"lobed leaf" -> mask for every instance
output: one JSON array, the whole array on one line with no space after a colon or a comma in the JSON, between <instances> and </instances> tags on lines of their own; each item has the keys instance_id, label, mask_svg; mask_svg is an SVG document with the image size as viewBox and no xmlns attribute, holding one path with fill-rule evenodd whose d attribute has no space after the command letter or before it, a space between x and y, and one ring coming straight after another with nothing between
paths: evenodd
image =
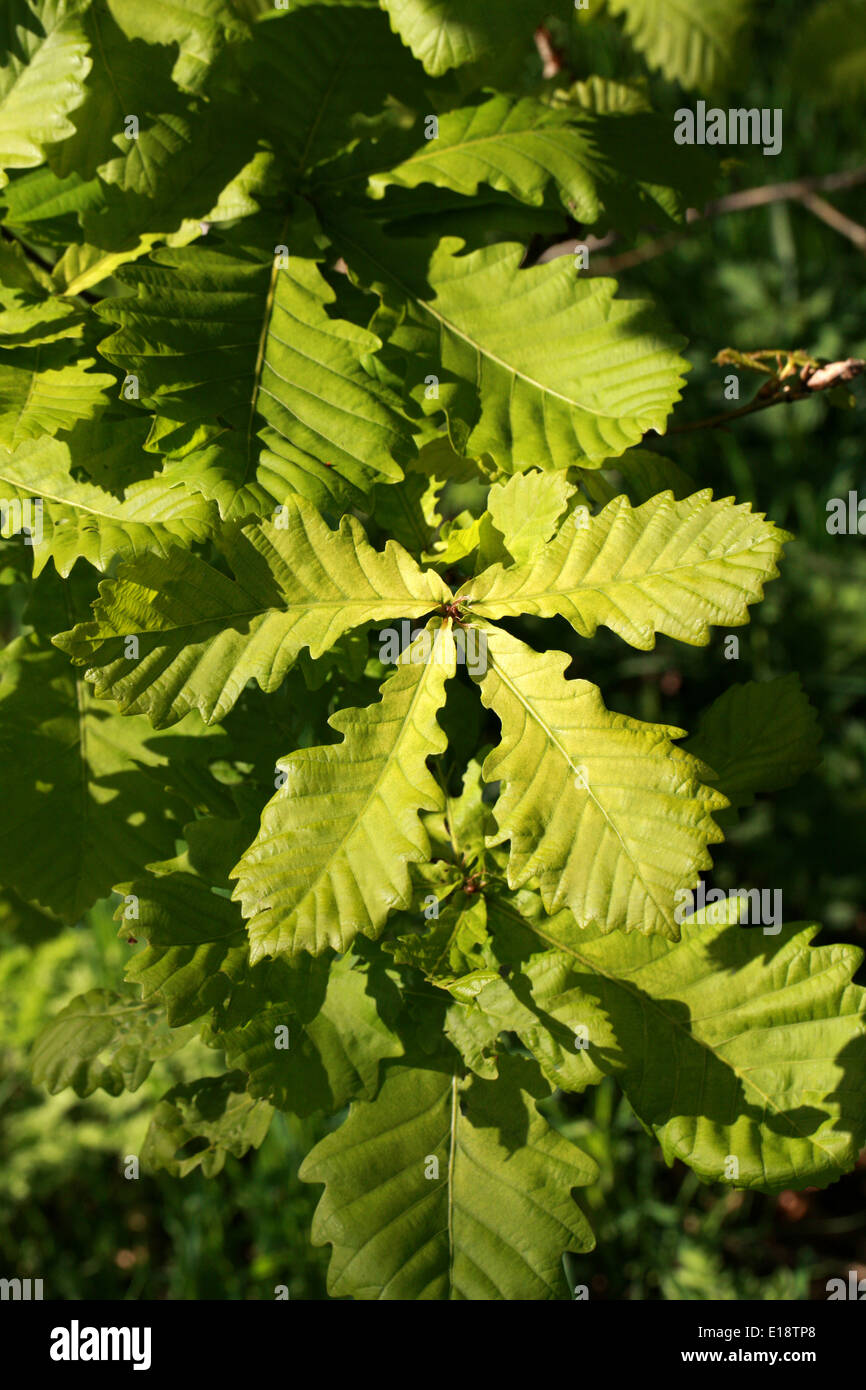
<instances>
[{"instance_id":1,"label":"lobed leaf","mask_svg":"<svg viewBox=\"0 0 866 1390\"><path fill-rule=\"evenodd\" d=\"M475 61L495 50L513 35L530 38L534 28L548 10L555 7L550 0L510 0L507 9L495 9L483 0L379 0L387 12L392 26L430 74L441 75L453 67Z\"/></svg>"},{"instance_id":2,"label":"lobed leaf","mask_svg":"<svg viewBox=\"0 0 866 1390\"><path fill-rule=\"evenodd\" d=\"M424 571L393 541L381 553L372 549L355 517L344 517L339 530L333 532L310 504L292 497L276 522L225 527L218 541L235 574L233 580L190 552L174 551L170 567L150 553L119 569L117 578L101 583L93 620L52 639L79 664L91 663L86 674L100 696L110 694L127 713L147 713L155 727L164 727L196 708L207 723L219 721L231 710L247 682L254 679L265 692L276 690L305 647L317 658L353 627L388 617L421 617L450 596L447 587L433 571ZM139 639L138 657L124 655L130 636Z\"/></svg>"},{"instance_id":3,"label":"lobed leaf","mask_svg":"<svg viewBox=\"0 0 866 1390\"><path fill-rule=\"evenodd\" d=\"M821 733L816 713L802 689L799 677L793 674L770 681L732 685L717 698L703 714L696 732L684 745L688 752L708 765L712 771L712 783L735 805L748 804L755 793L776 791L789 786L819 763Z\"/></svg>"},{"instance_id":4,"label":"lobed leaf","mask_svg":"<svg viewBox=\"0 0 866 1390\"><path fill-rule=\"evenodd\" d=\"M466 1083L449 1071L398 1068L390 1072L375 1102L353 1104L346 1122L309 1152L300 1169L301 1180L326 1184L313 1224L313 1243L333 1245L328 1282L329 1294L363 1299L546 1300L562 1295L562 1251L592 1249L593 1236L570 1191L595 1179L594 1161L550 1128L535 1109L536 1092L530 1065L519 1058L502 1058L498 1082L474 1077Z\"/></svg>"},{"instance_id":5,"label":"lobed leaf","mask_svg":"<svg viewBox=\"0 0 866 1390\"><path fill-rule=\"evenodd\" d=\"M44 1084L52 1095L70 1086L82 1098L100 1088L115 1096L124 1090L135 1091L143 1084L155 1062L184 1046L191 1036L189 1030L170 1032L158 1013L106 989L93 989L71 1001L42 1031L33 1046L32 1074L35 1084Z\"/></svg>"},{"instance_id":6,"label":"lobed leaf","mask_svg":"<svg viewBox=\"0 0 866 1390\"><path fill-rule=\"evenodd\" d=\"M681 86L702 90L717 87L730 77L740 32L750 15L752 0L608 0L613 14L624 16L626 31L651 67L661 70L666 78L680 82Z\"/></svg>"},{"instance_id":7,"label":"lobed leaf","mask_svg":"<svg viewBox=\"0 0 866 1390\"><path fill-rule=\"evenodd\" d=\"M170 1088L153 1112L141 1154L142 1163L147 1171L163 1169L175 1177L183 1177L200 1166L205 1177L212 1177L222 1171L228 1154L240 1159L252 1148L259 1148L267 1136L273 1114L272 1107L265 1101L253 1098L245 1091L241 1073L231 1072L223 1076L209 1077Z\"/></svg>"},{"instance_id":8,"label":"lobed leaf","mask_svg":"<svg viewBox=\"0 0 866 1390\"><path fill-rule=\"evenodd\" d=\"M520 472L531 466L554 470L578 464L594 468L640 441L648 429L663 433L667 417L679 395L687 365L677 352L682 340L671 334L656 307L644 299L615 300L615 281L579 278L570 257L520 270L525 248L512 243L499 243L461 254L463 239L445 235L436 245L419 238L401 240L352 223L332 208L322 213L353 274L383 297L384 306L370 327L387 341L388 354L406 362L408 394L427 413L445 409L454 448L471 457L488 453L504 472ZM438 396L427 397L425 381L431 374L438 380Z\"/></svg>"},{"instance_id":9,"label":"lobed leaf","mask_svg":"<svg viewBox=\"0 0 866 1390\"><path fill-rule=\"evenodd\" d=\"M616 1035L618 1051L590 1046L596 1064L615 1075L638 1115L656 1133L668 1163L679 1157L704 1180L767 1190L827 1185L852 1166L865 1139L864 1074L866 991L851 982L863 953L847 945L810 946L817 927L797 923L766 933L737 925L738 905L734 903L724 924L712 926L687 918L677 944L655 937L604 935L595 927L579 930L566 911L548 919L538 911L527 920L546 945L564 952L572 965L572 986L602 1006Z\"/></svg>"},{"instance_id":10,"label":"lobed leaf","mask_svg":"<svg viewBox=\"0 0 866 1390\"><path fill-rule=\"evenodd\" d=\"M116 879L136 875L142 864L161 858L173 849L180 807L175 797L167 796L159 781L142 774L142 769L160 767L167 762L166 738L156 739L146 718L119 716L114 708L95 698L58 652L36 636L15 638L0 654L0 766L14 770L14 794L0 799L0 874L4 883L71 922L108 892Z\"/></svg>"},{"instance_id":11,"label":"lobed leaf","mask_svg":"<svg viewBox=\"0 0 866 1390\"><path fill-rule=\"evenodd\" d=\"M212 508L203 498L194 496L161 475L129 484L120 495L73 476L74 452L68 442L42 437L20 446L11 453L0 449L0 481L7 497L42 502L41 537L33 536L34 575L38 575L52 558L59 574L67 577L79 557L105 572L115 559L130 560L151 551L164 561L174 546L186 547L209 536L213 525ZM144 437L140 420L112 420L106 423L94 442L109 444L125 461L140 457Z\"/></svg>"},{"instance_id":12,"label":"lobed leaf","mask_svg":"<svg viewBox=\"0 0 866 1390\"><path fill-rule=\"evenodd\" d=\"M278 762L287 782L264 809L259 834L231 874L238 880L234 895L249 920L251 958L308 951L318 955L329 946L343 953L358 933L377 937L391 909L408 907L412 896L408 864L425 860L430 849L427 835L418 818L419 811L441 809L442 793L425 765L427 757L443 751L447 741L435 718L445 699L445 682L455 671L455 647L449 624L435 618L399 658L396 672L381 685L382 700L365 709L338 711L328 722L345 736L341 743L296 751Z\"/></svg>"},{"instance_id":13,"label":"lobed leaf","mask_svg":"<svg viewBox=\"0 0 866 1390\"><path fill-rule=\"evenodd\" d=\"M713 502L709 489L677 502L666 492L633 509L626 495L618 496L595 518L577 509L537 556L521 565L505 568L497 564L464 585L468 610L488 618L511 617L523 613L546 617L562 614L582 637L592 637L601 622L635 647L651 650L658 632L698 646L710 641L709 624L735 626L748 622L748 605L762 598L764 583L778 575L776 563L789 536L751 511L748 504L735 505L730 498Z\"/></svg>"},{"instance_id":14,"label":"lobed leaf","mask_svg":"<svg viewBox=\"0 0 866 1390\"><path fill-rule=\"evenodd\" d=\"M84 101L84 82L91 65L81 14L85 6L78 0L5 0L0 20L0 188L8 182L7 169L33 168L43 162L45 146L70 136L74 130L68 115Z\"/></svg>"},{"instance_id":15,"label":"lobed leaf","mask_svg":"<svg viewBox=\"0 0 866 1390\"><path fill-rule=\"evenodd\" d=\"M582 927L594 921L604 933L620 928L677 938L679 931L675 917L678 891L694 887L700 870L712 866L707 846L723 838L711 815L728 801L700 781L700 765L670 741L683 735L679 729L646 723L607 711L597 687L585 681L565 681L563 673L570 659L561 652L538 653L499 629L487 628L487 671L477 679L483 701L502 721L502 741L482 765L485 780L504 784L495 808L500 840L511 838L507 883L514 889L537 877L547 912L567 904Z\"/></svg>"},{"instance_id":16,"label":"lobed leaf","mask_svg":"<svg viewBox=\"0 0 866 1390\"><path fill-rule=\"evenodd\" d=\"M361 359L382 345L374 335L326 312L336 299L313 260L279 251L289 233L285 225L270 232L277 244L268 250L189 248L155 252L146 263L125 268L120 277L135 292L101 302L98 313L118 327L99 347L103 355L137 378L142 401L172 419L210 425L209 435L186 461L181 475L191 487L218 501L223 517L267 513L295 491L326 507L335 495L357 500L379 479L399 480L403 475L398 460L405 462L415 453L410 427L362 367Z\"/></svg>"},{"instance_id":17,"label":"lobed leaf","mask_svg":"<svg viewBox=\"0 0 866 1390\"><path fill-rule=\"evenodd\" d=\"M226 1021L218 1014L212 1033L212 1042L225 1050L228 1062L246 1072L249 1095L263 1097L281 1109L303 1117L321 1110L331 1115L356 1098L372 1099L378 1091L381 1062L404 1055L404 1044L387 1020L355 958L344 956L332 962L316 958L312 966L322 983L301 962L263 961L250 972L242 988L235 990L225 1009ZM233 1021L242 993L242 1020Z\"/></svg>"}]
</instances>

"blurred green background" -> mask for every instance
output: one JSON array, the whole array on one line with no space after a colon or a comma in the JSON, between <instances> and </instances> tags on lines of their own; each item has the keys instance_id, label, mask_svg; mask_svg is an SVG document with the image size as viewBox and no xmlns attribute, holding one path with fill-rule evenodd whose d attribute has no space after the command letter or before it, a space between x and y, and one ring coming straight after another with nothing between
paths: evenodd
<instances>
[{"instance_id":1,"label":"blurred green background","mask_svg":"<svg viewBox=\"0 0 866 1390\"><path fill-rule=\"evenodd\" d=\"M212 1052L190 1048L158 1064L137 1094L84 1100L38 1093L28 1081L28 1050L44 1022L77 993L118 980L128 953L105 902L74 928L57 930L22 904L9 903L0 921L0 1273L44 1278L46 1298L270 1299L285 1284L292 1299L324 1299L327 1252L310 1246L310 1221L320 1191L297 1182L299 1160L331 1123L278 1116L263 1147L213 1177L123 1176L123 1155L139 1152L150 1109L169 1084L217 1069ZM742 419L730 428L672 435L656 446L701 485L749 502L798 536L787 549L784 570L739 636L739 660L725 660L723 630L707 648L687 648L662 637L653 653L634 653L603 629L590 645L546 619L545 640L575 655L570 674L593 678L611 709L694 730L701 710L731 683L798 673L823 725L823 760L817 771L775 799L758 798L714 855L717 885L783 888L786 919L823 922L825 935L866 945L866 858L862 851L866 738L866 537L827 535L826 502L866 485L863 462L864 389L860 382L852 410L834 409L817 399ZM597 1231L597 1251L565 1263L562 1289L585 1282L596 1299L824 1298L826 1279L853 1269L866 1276L866 1165L827 1190L770 1197L703 1186L680 1164L669 1170L611 1081L584 1096L558 1103L558 1123L599 1159L604 1179L582 1195ZM675 248L619 275L623 293L652 292L687 339L692 368L676 425L724 410L724 369L711 364L719 349L802 348L828 359L866 356L866 257L797 202L781 202L694 225ZM853 168L863 161L862 124L866 95L866 11L862 4L762 2L723 105L783 108L784 148L775 159L745 148L732 151L721 191ZM549 27L570 77L645 78L655 108L669 113L695 100L649 71L625 39L619 21L596 15ZM866 223L866 184L832 198L848 217ZM541 62L530 52L520 81L537 85ZM742 404L761 383L741 375Z\"/></svg>"}]
</instances>

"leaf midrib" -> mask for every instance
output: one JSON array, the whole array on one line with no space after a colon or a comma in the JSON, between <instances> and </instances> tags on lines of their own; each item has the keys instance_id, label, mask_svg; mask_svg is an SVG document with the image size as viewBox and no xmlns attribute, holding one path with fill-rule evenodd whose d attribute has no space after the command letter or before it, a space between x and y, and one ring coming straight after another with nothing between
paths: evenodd
<instances>
[{"instance_id":1,"label":"leaf midrib","mask_svg":"<svg viewBox=\"0 0 866 1390\"><path fill-rule=\"evenodd\" d=\"M578 769L573 763L568 753L544 719L526 700L517 686L508 678L494 654L491 654L491 662L499 677L542 731L546 738L554 745L573 772L577 773ZM587 786L582 789L587 791L607 824L620 842L623 852L633 867L635 879L643 886L649 899L655 906L664 920L668 922L668 914L664 906L655 896L650 885L644 879L634 858L616 825L605 808L595 795L591 787Z\"/></svg>"},{"instance_id":2,"label":"leaf midrib","mask_svg":"<svg viewBox=\"0 0 866 1390\"><path fill-rule=\"evenodd\" d=\"M601 419L619 420L625 418L608 411L599 410L565 395L554 388L533 378L501 358L489 348L477 342L445 316L437 312L429 301L423 299L400 279L391 266L386 268L378 257L357 242L341 227L340 231L342 240L353 246L372 262L409 300L427 312L437 323L440 329L449 332L464 342L479 356L497 365L509 376L526 384L539 392L563 402L567 407Z\"/></svg>"},{"instance_id":3,"label":"leaf midrib","mask_svg":"<svg viewBox=\"0 0 866 1390\"><path fill-rule=\"evenodd\" d=\"M161 628L141 628L120 632L84 634L82 639L93 645L133 635L145 637L167 635L181 635L203 626L218 625L221 631L228 630L235 621L275 614L292 615L297 612L302 614L314 610L332 610L336 612L348 609L369 608L378 602L392 602L387 596L379 600L371 599L349 599L319 600L306 597L302 602L282 608L267 607L210 616L180 625ZM393 600L395 614L410 613L414 606L417 610L412 616L422 617L437 606L437 600L405 600L401 599ZM397 604L404 604L399 610ZM377 622L383 619L370 619Z\"/></svg>"}]
</instances>

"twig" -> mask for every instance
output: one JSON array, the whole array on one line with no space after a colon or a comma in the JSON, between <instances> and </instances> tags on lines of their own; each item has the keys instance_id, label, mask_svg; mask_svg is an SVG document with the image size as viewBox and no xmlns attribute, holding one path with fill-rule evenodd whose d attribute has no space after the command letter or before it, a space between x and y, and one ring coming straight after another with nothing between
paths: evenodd
<instances>
[{"instance_id":1,"label":"twig","mask_svg":"<svg viewBox=\"0 0 866 1390\"><path fill-rule=\"evenodd\" d=\"M616 274L635 267L672 249L686 238L687 231L676 230L628 252L594 261L588 273L588 278Z\"/></svg>"},{"instance_id":2,"label":"twig","mask_svg":"<svg viewBox=\"0 0 866 1390\"><path fill-rule=\"evenodd\" d=\"M536 46L543 65L542 76L546 79L552 78L559 73L568 69L568 62L561 50L557 47L547 26L541 25L535 31L534 37Z\"/></svg>"},{"instance_id":3,"label":"twig","mask_svg":"<svg viewBox=\"0 0 866 1390\"><path fill-rule=\"evenodd\" d=\"M736 410L721 413L708 418L671 427L665 434L675 434L727 426L732 421L769 408L780 403L790 404L854 379L862 373L866 364L863 360L851 358L817 367L810 362L804 365L797 380L775 380L766 382L752 401Z\"/></svg>"},{"instance_id":4,"label":"twig","mask_svg":"<svg viewBox=\"0 0 866 1390\"><path fill-rule=\"evenodd\" d=\"M770 398L756 399L734 411L724 412L712 417L671 427L666 431L666 435L689 432L701 429L712 429L726 426L731 421L766 409L783 401L790 404L809 395L808 390L803 392L784 394Z\"/></svg>"},{"instance_id":5,"label":"twig","mask_svg":"<svg viewBox=\"0 0 866 1390\"><path fill-rule=\"evenodd\" d=\"M829 192L846 190L866 183L866 164L853 169L822 176L811 176L734 192L712 201L705 208L704 215L708 216L746 209L784 200L799 199L805 194L817 191ZM694 220L698 220L701 214L696 214Z\"/></svg>"},{"instance_id":6,"label":"twig","mask_svg":"<svg viewBox=\"0 0 866 1390\"><path fill-rule=\"evenodd\" d=\"M866 228L844 215L829 202L815 193L809 192L802 195L800 200L803 206L836 231L850 240L861 251L866 252Z\"/></svg>"},{"instance_id":7,"label":"twig","mask_svg":"<svg viewBox=\"0 0 866 1390\"><path fill-rule=\"evenodd\" d=\"M545 263L564 255L573 254L578 246L585 246L591 254L612 245L617 240L617 235L614 231L610 231L601 238L590 235L580 238L572 238L553 244L545 249L537 258L535 264Z\"/></svg>"},{"instance_id":8,"label":"twig","mask_svg":"<svg viewBox=\"0 0 866 1390\"><path fill-rule=\"evenodd\" d=\"M818 189L825 192L846 190L866 183L866 164L857 168L824 176L810 177L736 191L709 202L702 212L690 208L686 214L688 227L674 231L630 251L594 263L591 275L607 275L630 269L672 249L688 236L689 226L716 216L762 207L781 201L797 201L857 245L859 249L866 251L866 229L846 217L825 200L818 196Z\"/></svg>"}]
</instances>

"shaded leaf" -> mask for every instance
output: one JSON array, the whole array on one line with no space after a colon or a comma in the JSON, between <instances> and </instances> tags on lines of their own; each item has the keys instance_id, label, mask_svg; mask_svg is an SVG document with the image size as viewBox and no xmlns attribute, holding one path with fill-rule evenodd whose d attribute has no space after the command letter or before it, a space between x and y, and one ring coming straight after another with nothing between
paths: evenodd
<instances>
[{"instance_id":1,"label":"shaded leaf","mask_svg":"<svg viewBox=\"0 0 866 1390\"><path fill-rule=\"evenodd\" d=\"M345 1123L311 1150L300 1169L301 1180L326 1184L313 1224L314 1243L334 1245L327 1286L331 1295L371 1299L552 1299L563 1294L561 1255L567 1249L586 1251L594 1245L591 1232L570 1191L595 1179L595 1162L549 1127L536 1110L532 1068L518 1058L502 1058L497 1083L473 1077L467 1084L449 1072L398 1068L390 1072L375 1102L354 1104Z\"/></svg>"},{"instance_id":2,"label":"shaded leaf","mask_svg":"<svg viewBox=\"0 0 866 1390\"><path fill-rule=\"evenodd\" d=\"M157 728L175 721L196 708L208 723L227 715L248 681L254 679L265 692L276 690L305 646L314 658L326 652L341 635L364 623L395 616L422 616L448 598L448 589L433 571L424 571L392 541L381 554L372 549L355 517L344 517L338 532L332 531L313 507L298 498L288 500L278 521L223 528L219 543L236 576L232 579L189 552L174 552L170 568L150 553L119 569L117 579L102 583L94 619L53 640L79 664L91 663L86 673L100 696L108 694L128 713L146 712ZM125 656L127 637L139 638L139 657Z\"/></svg>"},{"instance_id":3,"label":"shaded leaf","mask_svg":"<svg viewBox=\"0 0 866 1390\"><path fill-rule=\"evenodd\" d=\"M124 1090L135 1091L143 1084L155 1062L184 1046L191 1036L190 1031L170 1031L160 1015L109 990L93 989L71 1001L42 1031L34 1044L32 1055L32 1074L35 1084L44 1084L52 1095L70 1086L82 1098L101 1088L116 1097Z\"/></svg>"},{"instance_id":4,"label":"shaded leaf","mask_svg":"<svg viewBox=\"0 0 866 1390\"><path fill-rule=\"evenodd\" d=\"M206 1078L173 1087L161 1100L153 1113L141 1155L142 1164L149 1171L163 1169L176 1177L183 1177L200 1165L205 1177L212 1177L222 1171L228 1154L240 1158L252 1148L259 1148L267 1136L273 1112L269 1103L246 1094L241 1073L232 1072L223 1076Z\"/></svg>"},{"instance_id":5,"label":"shaded leaf","mask_svg":"<svg viewBox=\"0 0 866 1390\"><path fill-rule=\"evenodd\" d=\"M429 839L418 818L419 811L441 808L442 793L426 767L426 757L443 751L447 741L435 718L444 701L445 682L455 671L455 648L449 625L435 618L399 659L395 673L381 687L382 700L364 709L338 711L328 722L345 736L341 743L296 751L278 762L287 782L263 810L260 833L231 874L238 880L234 895L248 918L252 958L306 950L318 955L329 946L343 952L358 932L376 937L392 908L405 908L412 899L408 865L427 857Z\"/></svg>"}]
</instances>

